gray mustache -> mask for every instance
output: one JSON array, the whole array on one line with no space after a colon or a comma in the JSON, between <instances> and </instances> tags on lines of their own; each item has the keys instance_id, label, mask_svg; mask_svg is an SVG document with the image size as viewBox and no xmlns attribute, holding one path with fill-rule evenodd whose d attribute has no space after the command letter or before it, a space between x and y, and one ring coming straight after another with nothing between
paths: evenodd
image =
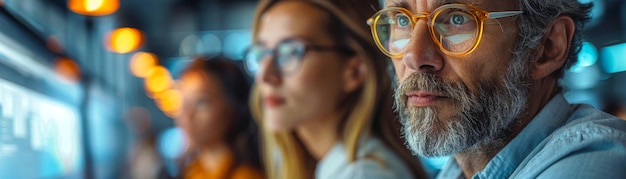
<instances>
[{"instance_id":1,"label":"gray mustache","mask_svg":"<svg viewBox=\"0 0 626 179\"><path fill-rule=\"evenodd\" d=\"M425 91L435 93L449 98L455 100L462 100L468 97L469 94L466 86L461 83L449 81L430 73L413 73L404 80L404 81L400 83L396 91L395 96L396 100L406 100L406 94L413 91Z\"/></svg>"}]
</instances>

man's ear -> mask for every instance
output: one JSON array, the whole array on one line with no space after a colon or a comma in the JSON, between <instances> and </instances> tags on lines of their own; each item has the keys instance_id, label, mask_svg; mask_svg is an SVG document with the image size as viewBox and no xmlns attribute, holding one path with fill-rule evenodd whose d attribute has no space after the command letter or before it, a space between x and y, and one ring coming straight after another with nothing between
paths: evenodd
<instances>
[{"instance_id":1,"label":"man's ear","mask_svg":"<svg viewBox=\"0 0 626 179\"><path fill-rule=\"evenodd\" d=\"M537 51L537 56L533 61L531 68L531 76L533 80L539 80L548 76L563 66L566 62L575 30L575 24L570 16L561 15L548 24L547 29L548 30L541 42Z\"/></svg>"},{"instance_id":2,"label":"man's ear","mask_svg":"<svg viewBox=\"0 0 626 179\"><path fill-rule=\"evenodd\" d=\"M359 55L355 55L349 59L346 63L344 67L343 76L343 88L344 92L349 93L356 90L357 89L364 83L366 76L368 72L367 64L364 59L360 56Z\"/></svg>"}]
</instances>

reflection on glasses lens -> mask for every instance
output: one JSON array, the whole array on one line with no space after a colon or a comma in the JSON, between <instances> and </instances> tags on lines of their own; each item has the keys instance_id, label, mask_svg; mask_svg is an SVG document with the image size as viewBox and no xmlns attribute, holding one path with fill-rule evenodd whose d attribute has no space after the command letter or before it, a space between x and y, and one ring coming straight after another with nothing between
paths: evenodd
<instances>
[{"instance_id":1,"label":"reflection on glasses lens","mask_svg":"<svg viewBox=\"0 0 626 179\"><path fill-rule=\"evenodd\" d=\"M459 9L445 9L438 14L435 18L433 25L434 34L437 38L443 49L453 53L461 53L470 50L473 46L476 41L478 34L478 30L476 21L473 15L463 10Z\"/></svg>"},{"instance_id":2,"label":"reflection on glasses lens","mask_svg":"<svg viewBox=\"0 0 626 179\"><path fill-rule=\"evenodd\" d=\"M265 53L263 48L257 45L254 45L247 49L244 55L244 61L246 69L250 74L256 74L256 72L258 72L260 60L264 58L264 53Z\"/></svg>"},{"instance_id":3,"label":"reflection on glasses lens","mask_svg":"<svg viewBox=\"0 0 626 179\"><path fill-rule=\"evenodd\" d=\"M252 74L256 74L258 72L260 65L266 59L271 59L267 56L271 54L271 55L275 60L272 61L274 65L284 73L289 73L294 71L298 68L301 59L304 54L306 47L303 43L298 41L292 40L288 40L278 44L275 49L269 49L260 45L254 45L247 50L245 55L246 67L248 71Z\"/></svg>"},{"instance_id":4,"label":"reflection on glasses lens","mask_svg":"<svg viewBox=\"0 0 626 179\"><path fill-rule=\"evenodd\" d=\"M299 64L299 59L303 56L305 49L305 48L304 44L297 42L292 42L288 43L283 43L279 46L278 55L277 53L278 58L277 62L279 67L280 67L283 72L290 72L295 71L297 67Z\"/></svg>"}]
</instances>

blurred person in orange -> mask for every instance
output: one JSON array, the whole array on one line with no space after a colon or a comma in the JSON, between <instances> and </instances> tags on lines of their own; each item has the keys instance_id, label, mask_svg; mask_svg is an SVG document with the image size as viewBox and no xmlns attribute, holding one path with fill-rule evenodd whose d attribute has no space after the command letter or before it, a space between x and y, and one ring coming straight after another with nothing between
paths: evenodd
<instances>
[{"instance_id":1,"label":"blurred person in orange","mask_svg":"<svg viewBox=\"0 0 626 179\"><path fill-rule=\"evenodd\" d=\"M374 0L360 1L336 0L295 1L264 0L259 3L254 21L253 44L246 52L244 57L248 70L255 75L255 86L251 102L253 114L262 128L264 159L269 178L291 179L322 178L340 179L346 178L423 178L425 174L418 161L403 144L400 137L400 125L392 110L392 98L390 77L387 70L389 66L382 53L377 51L374 41L369 37L368 28L363 22L374 12L373 7L378 6L378 2Z\"/></svg>"},{"instance_id":2,"label":"blurred person in orange","mask_svg":"<svg viewBox=\"0 0 626 179\"><path fill-rule=\"evenodd\" d=\"M190 141L191 149L184 158L181 178L187 178L252 179L263 178L263 173L260 164L256 128L255 124L252 120L248 105L248 99L250 87L245 72L232 60L222 57L218 57L208 60L200 58L194 60L188 68L184 70L180 77L178 87L183 97L183 106L175 122L177 126L181 127Z\"/></svg>"}]
</instances>

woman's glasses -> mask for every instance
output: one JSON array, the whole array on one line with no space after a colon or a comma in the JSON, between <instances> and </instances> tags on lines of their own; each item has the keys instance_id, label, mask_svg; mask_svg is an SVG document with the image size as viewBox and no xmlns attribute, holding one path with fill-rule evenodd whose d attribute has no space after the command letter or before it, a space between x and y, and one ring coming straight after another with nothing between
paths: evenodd
<instances>
[{"instance_id":1,"label":"woman's glasses","mask_svg":"<svg viewBox=\"0 0 626 179\"><path fill-rule=\"evenodd\" d=\"M245 67L250 74L254 75L258 72L261 65L265 59L271 59L267 57L272 57L272 64L279 69L283 75L292 73L298 70L301 63L306 52L311 50L318 51L337 51L348 54L353 52L349 48L341 46L330 46L306 44L300 40L294 39L287 39L282 41L274 48L270 48L257 44L252 45L245 51L244 55Z\"/></svg>"}]
</instances>

